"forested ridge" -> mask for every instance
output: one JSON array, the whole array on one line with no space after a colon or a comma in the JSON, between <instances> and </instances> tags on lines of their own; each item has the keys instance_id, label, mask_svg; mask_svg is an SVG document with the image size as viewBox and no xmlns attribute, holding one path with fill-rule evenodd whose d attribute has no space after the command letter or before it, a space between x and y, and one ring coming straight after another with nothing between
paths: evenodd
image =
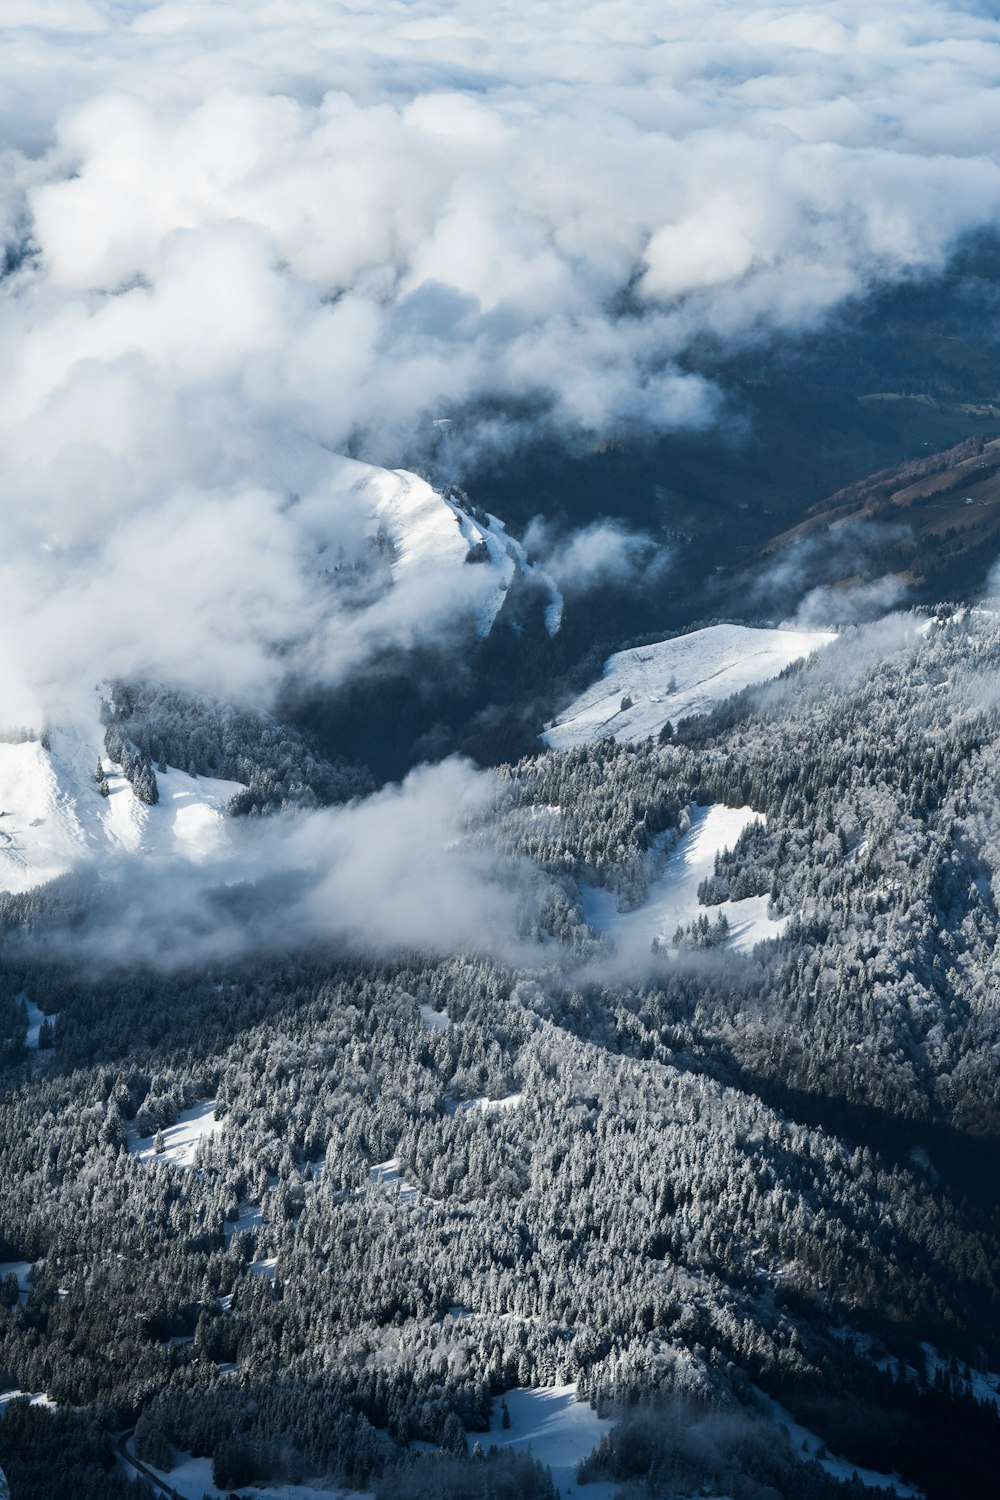
<instances>
[{"instance_id":1,"label":"forested ridge","mask_svg":"<svg viewBox=\"0 0 1000 1500\"><path fill-rule=\"evenodd\" d=\"M580 1475L615 1479L629 1495L729 1494L744 1499L873 1494L776 1438L765 1398L776 1400L850 1464L898 1472L930 1497L989 1494L1000 1426L986 1371L1000 1369L997 897L1000 893L1000 621L988 612L941 612L848 631L811 662L648 744L547 752L500 770L497 803L468 831L511 869L539 869L538 959L521 963L478 955L353 957L321 949L194 973L94 972L9 941L0 962L0 1261L33 1263L28 1290L0 1281L0 1387L48 1393L58 1410L13 1408L0 1423L0 1459L15 1498L112 1493L110 1435L134 1428L139 1457L167 1469L178 1450L211 1456L220 1485L322 1474L379 1494L547 1494L545 1471L512 1455L468 1456L504 1390L569 1383L618 1423ZM585 919L581 892L602 884L626 907L641 904L697 802L748 805L762 813L701 889L706 905L763 893L789 921L782 937L741 955L724 945L627 966ZM7 938L54 921L82 893L66 881L2 903ZM217 1121L188 1167L135 1149L199 1107ZM173 759L177 704L158 731L155 695L132 697L128 737L141 753ZM56 1020L52 1048L24 1050L24 996ZM236 762L203 748L198 771L229 775Z\"/></svg>"}]
</instances>

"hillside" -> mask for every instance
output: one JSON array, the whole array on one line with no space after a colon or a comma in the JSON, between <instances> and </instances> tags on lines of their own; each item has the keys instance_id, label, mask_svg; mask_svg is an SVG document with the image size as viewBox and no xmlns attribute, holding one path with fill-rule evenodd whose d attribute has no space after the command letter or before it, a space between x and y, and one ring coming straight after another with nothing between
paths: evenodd
<instances>
[{"instance_id":1,"label":"hillside","mask_svg":"<svg viewBox=\"0 0 1000 1500\"><path fill-rule=\"evenodd\" d=\"M165 968L72 962L73 895L56 883L7 900L0 998L8 1087L0 1099L0 1297L0 1361L13 1389L45 1394L55 1407L12 1402L0 1430L0 1463L17 1473L97 1410L111 1412L140 1462L227 1488L323 1482L389 1499L495 1476L497 1492L552 1498L516 1440L534 1433L567 1484L638 1498L651 1472L664 1493L857 1500L880 1489L941 1500L986 1492L1000 1434L997 937L1000 623L981 609L948 620L908 614L842 632L793 671L687 717L672 741L597 739L500 769L493 798L473 800L458 826L434 803L419 829L434 858L461 860L462 879L437 899L481 909L484 888L519 891L513 946L474 925L459 952L388 946L366 955L331 941ZM380 914L415 877L390 840L379 897L365 872L408 808L398 790L371 800L386 816L357 841L350 878L325 898L344 904L357 881ZM11 747L55 778L64 774L55 748ZM122 895L110 869L90 898L116 912ZM150 738L160 735L151 695L132 704ZM154 849L160 792L133 847ZM279 893L266 881L249 911L258 924ZM45 1046L23 1046L34 1016L50 1019ZM510 1444L490 1459L486 1443L498 1425ZM65 948L45 941L66 911Z\"/></svg>"},{"instance_id":2,"label":"hillside","mask_svg":"<svg viewBox=\"0 0 1000 1500\"><path fill-rule=\"evenodd\" d=\"M101 730L91 732L56 729L45 740L0 744L0 891L23 892L54 879L85 863L108 864L120 855L180 857L195 860L205 857L222 837L224 811L230 798L244 789L240 783L193 776L172 767L158 773L159 801L151 806L139 800L121 769L104 752ZM106 775L107 795L102 795L95 775L99 759Z\"/></svg>"},{"instance_id":3,"label":"hillside","mask_svg":"<svg viewBox=\"0 0 1000 1500\"><path fill-rule=\"evenodd\" d=\"M717 625L650 645L616 653L606 661L602 678L571 703L545 730L544 741L553 749L563 750L608 737L620 742L656 736L668 721L675 725L679 720L705 713L748 686L776 677L787 667L835 639L833 632L750 628L737 625Z\"/></svg>"},{"instance_id":4,"label":"hillside","mask_svg":"<svg viewBox=\"0 0 1000 1500\"><path fill-rule=\"evenodd\" d=\"M440 613L444 602L456 616L468 615L480 637L489 633L516 572L534 574L523 549L507 533L501 520L473 506L460 491L442 492L418 475L402 469L390 470L330 452L316 443L287 435L273 444L268 457L273 478L284 488L306 534L312 538L319 566L326 566L346 517L354 532L366 538L373 552L372 564L387 560L393 584L414 601L399 608L417 608L422 594L428 609ZM562 599L548 579L543 580L550 593L552 629L557 628Z\"/></svg>"}]
</instances>

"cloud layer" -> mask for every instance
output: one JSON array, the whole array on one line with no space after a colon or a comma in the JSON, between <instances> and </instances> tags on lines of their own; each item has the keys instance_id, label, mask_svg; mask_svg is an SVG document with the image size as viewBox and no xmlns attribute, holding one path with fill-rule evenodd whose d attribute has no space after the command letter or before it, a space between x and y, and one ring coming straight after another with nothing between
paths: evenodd
<instances>
[{"instance_id":1,"label":"cloud layer","mask_svg":"<svg viewBox=\"0 0 1000 1500\"><path fill-rule=\"evenodd\" d=\"M8 0L0 17L0 233L9 266L0 301L0 624L27 685L7 689L50 707L81 675L153 670L190 685L265 699L286 669L332 681L381 645L449 621L455 604L431 587L408 606L369 598L364 623L314 559L315 522L304 522L275 454L300 441L394 465L432 452L436 419L452 417L451 454L536 426L579 437L709 422L714 393L682 366L685 349L708 330L735 339L769 327L808 327L868 283L940 268L959 234L995 220L1000 202L1000 24L982 7L906 0L881 16L854 0L814 5L536 3L514 0L329 5L326 0ZM308 502L325 510L323 545L356 563L363 516L319 476ZM579 545L582 566L600 550L593 537Z\"/></svg>"},{"instance_id":2,"label":"cloud layer","mask_svg":"<svg viewBox=\"0 0 1000 1500\"><path fill-rule=\"evenodd\" d=\"M193 862L183 854L102 859L96 881L82 865L88 899L74 921L6 937L13 946L22 941L30 953L102 967L141 964L166 970L199 968L265 953L288 953L327 943L340 952L444 954L457 951L497 955L512 961L538 960L539 945L517 934L534 929L542 881L469 833L488 813L498 791L493 777L455 759L414 771L405 781L353 805L274 817L229 820L225 838Z\"/></svg>"}]
</instances>

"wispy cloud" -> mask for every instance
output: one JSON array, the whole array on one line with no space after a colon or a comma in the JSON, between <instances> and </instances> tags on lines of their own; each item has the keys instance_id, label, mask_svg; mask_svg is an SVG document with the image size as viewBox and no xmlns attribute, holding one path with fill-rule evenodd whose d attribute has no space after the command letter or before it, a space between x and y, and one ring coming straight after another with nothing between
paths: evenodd
<instances>
[{"instance_id":1,"label":"wispy cloud","mask_svg":"<svg viewBox=\"0 0 1000 1500\"><path fill-rule=\"evenodd\" d=\"M140 860L126 855L101 861L101 881L87 883L87 899L72 923L38 924L34 932L6 936L13 952L21 942L35 956L99 967L140 964L167 970L196 968L261 954L290 952L325 944L340 953L365 954L473 952L526 961L542 951L529 935L536 925L540 877L497 855L492 847L470 835L474 824L487 816L497 791L493 778L458 760L416 770L404 781L351 806L228 822L225 839L195 863L181 854Z\"/></svg>"}]
</instances>

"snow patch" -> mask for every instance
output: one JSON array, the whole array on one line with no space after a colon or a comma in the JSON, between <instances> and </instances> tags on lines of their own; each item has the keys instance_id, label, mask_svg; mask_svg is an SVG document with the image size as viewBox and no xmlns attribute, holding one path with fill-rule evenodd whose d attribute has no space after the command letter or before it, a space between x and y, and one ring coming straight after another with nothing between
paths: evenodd
<instances>
[{"instance_id":1,"label":"snow patch","mask_svg":"<svg viewBox=\"0 0 1000 1500\"><path fill-rule=\"evenodd\" d=\"M17 1280L19 1297L26 1299L31 1289L31 1279L32 1263L28 1261L12 1261L10 1262L0 1262L0 1281L13 1273Z\"/></svg>"},{"instance_id":2,"label":"snow patch","mask_svg":"<svg viewBox=\"0 0 1000 1500\"><path fill-rule=\"evenodd\" d=\"M833 632L753 628L720 624L666 641L613 654L605 664L603 678L585 691L546 730L542 737L552 749L563 750L609 737L622 742L657 736L666 722L707 713L738 691L776 677L788 666L837 638Z\"/></svg>"},{"instance_id":3,"label":"snow patch","mask_svg":"<svg viewBox=\"0 0 1000 1500\"><path fill-rule=\"evenodd\" d=\"M33 1002L24 996L28 1019L28 1023L25 1037L25 1047L30 1050L38 1050L40 1043L40 1035L43 1024L47 1021L54 1025L58 1017L58 1011L47 1015Z\"/></svg>"},{"instance_id":4,"label":"snow patch","mask_svg":"<svg viewBox=\"0 0 1000 1500\"><path fill-rule=\"evenodd\" d=\"M413 1204L430 1200L424 1199L418 1188L406 1180L402 1173L398 1159L394 1157L370 1168L369 1178L373 1187L399 1198L402 1203Z\"/></svg>"},{"instance_id":5,"label":"snow patch","mask_svg":"<svg viewBox=\"0 0 1000 1500\"><path fill-rule=\"evenodd\" d=\"M58 1403L45 1392L26 1392L19 1389L0 1392L0 1418L4 1415L6 1407L15 1401L22 1399L27 1400L31 1406L41 1406L55 1409Z\"/></svg>"},{"instance_id":6,"label":"snow patch","mask_svg":"<svg viewBox=\"0 0 1000 1500\"><path fill-rule=\"evenodd\" d=\"M178 1452L176 1465L167 1473L144 1463L141 1471L153 1474L170 1493L182 1496L186 1500L223 1500L233 1491L219 1489L212 1481L212 1459L207 1457L196 1458L186 1452ZM247 1500L374 1500L370 1493L336 1488L318 1479L304 1484L240 1485L239 1494ZM124 1446L124 1458L131 1472L138 1472L133 1440L129 1439Z\"/></svg>"},{"instance_id":7,"label":"snow patch","mask_svg":"<svg viewBox=\"0 0 1000 1500\"><path fill-rule=\"evenodd\" d=\"M432 1030L446 1030L451 1024L450 1019L446 1011L438 1011L428 1004L421 1004L418 1009L422 1019Z\"/></svg>"},{"instance_id":8,"label":"snow patch","mask_svg":"<svg viewBox=\"0 0 1000 1500\"><path fill-rule=\"evenodd\" d=\"M450 1111L454 1115L475 1112L488 1115L498 1113L504 1113L520 1106L523 1100L523 1093L514 1093L498 1099L482 1096L458 1102L451 1106Z\"/></svg>"},{"instance_id":9,"label":"snow patch","mask_svg":"<svg viewBox=\"0 0 1000 1500\"><path fill-rule=\"evenodd\" d=\"M662 875L652 883L646 901L638 908L625 912L619 911L614 893L602 887L585 887L580 894L587 925L612 937L621 953L630 957L648 953L655 939L666 953L676 953L671 941L678 927L685 927L703 914L713 923L722 912L730 926L726 946L747 953L760 941L781 936L789 918L768 916L769 896L756 896L705 906L698 901L698 887L704 879L714 873L716 854L733 847L746 828L765 819L749 807L731 808L718 804L707 807L693 807L690 811L690 826L668 857Z\"/></svg>"},{"instance_id":10,"label":"snow patch","mask_svg":"<svg viewBox=\"0 0 1000 1500\"><path fill-rule=\"evenodd\" d=\"M195 862L206 858L226 837L224 821L225 805L243 785L233 781L191 776L173 767L157 774L160 802L151 806L139 801L118 767L103 755L101 731L96 721L92 728L70 727L52 731L48 749L39 741L0 745L0 891L21 893L60 877L85 862L107 860L119 853L178 856ZM95 772L99 758L106 775L109 796L100 795Z\"/></svg>"},{"instance_id":11,"label":"snow patch","mask_svg":"<svg viewBox=\"0 0 1000 1500\"><path fill-rule=\"evenodd\" d=\"M837 1481L847 1482L856 1477L866 1488L888 1488L903 1497L914 1497L919 1500L923 1492L905 1482L896 1474L888 1475L854 1465L850 1461L827 1454L823 1441L808 1429L799 1424L785 1408L770 1398L758 1392L759 1399L766 1413L786 1433L797 1456L803 1455L818 1462L825 1472Z\"/></svg>"},{"instance_id":12,"label":"snow patch","mask_svg":"<svg viewBox=\"0 0 1000 1500\"><path fill-rule=\"evenodd\" d=\"M215 1100L207 1100L181 1113L176 1124L162 1128L164 1149L160 1154L155 1151L155 1136L139 1137L132 1125L127 1126L128 1152L144 1162L159 1161L186 1168L194 1165L198 1145L204 1139L221 1130L224 1122L214 1117Z\"/></svg>"},{"instance_id":13,"label":"snow patch","mask_svg":"<svg viewBox=\"0 0 1000 1500\"><path fill-rule=\"evenodd\" d=\"M530 1448L533 1456L551 1469L555 1486L564 1497L572 1489L580 1494L582 1500L612 1500L620 1484L600 1481L578 1486L576 1469L613 1425L611 1420L600 1418L588 1403L577 1400L576 1382L567 1385L540 1389L519 1388L508 1391L504 1397L510 1416L510 1428L502 1427L502 1409L499 1397L493 1401L490 1434L479 1439L485 1450L490 1444L523 1451Z\"/></svg>"},{"instance_id":14,"label":"snow patch","mask_svg":"<svg viewBox=\"0 0 1000 1500\"><path fill-rule=\"evenodd\" d=\"M224 1234L227 1251L230 1248L234 1235L240 1232L254 1232L262 1225L262 1215L260 1206L253 1204L239 1204L238 1209L238 1216L236 1220L227 1220L224 1225Z\"/></svg>"}]
</instances>

